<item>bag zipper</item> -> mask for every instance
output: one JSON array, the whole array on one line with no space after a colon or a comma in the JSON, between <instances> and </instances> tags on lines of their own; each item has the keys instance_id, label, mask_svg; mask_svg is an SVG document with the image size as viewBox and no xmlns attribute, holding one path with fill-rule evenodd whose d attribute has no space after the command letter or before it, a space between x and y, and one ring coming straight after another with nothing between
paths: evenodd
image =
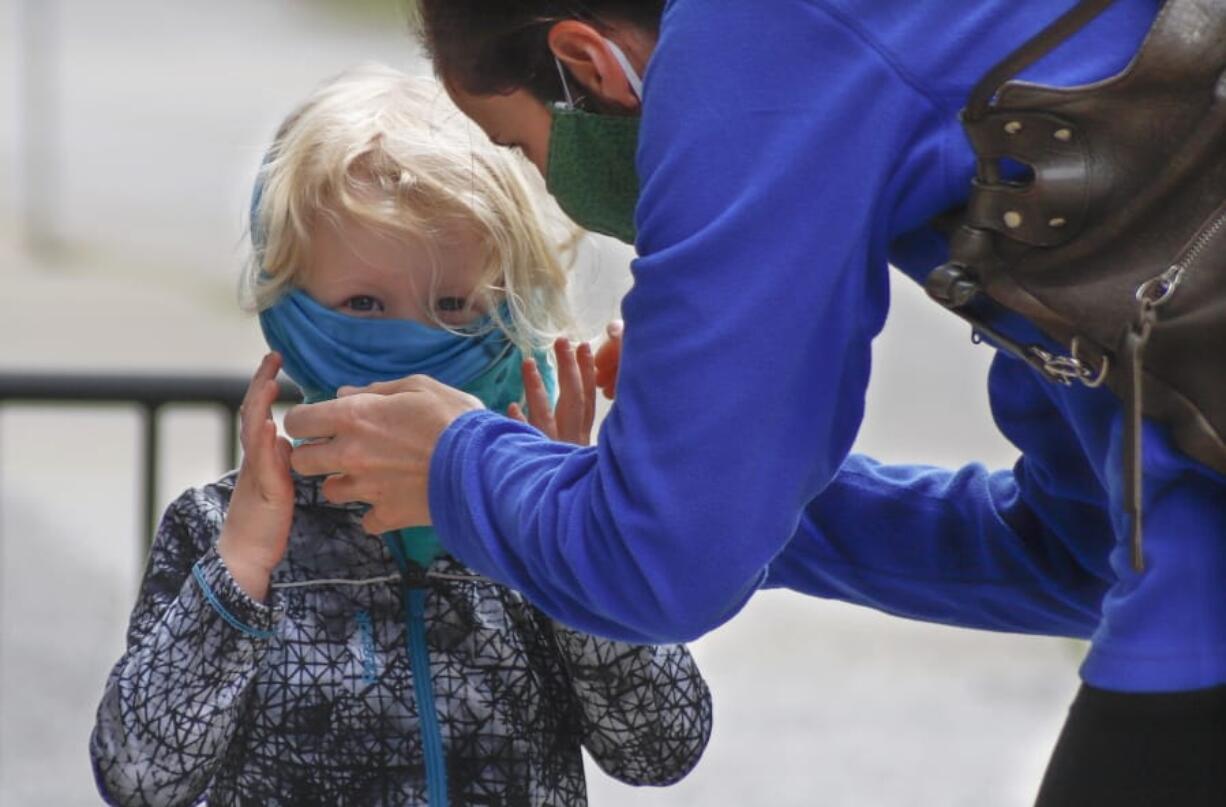
<instances>
[{"instance_id":1,"label":"bag zipper","mask_svg":"<svg viewBox=\"0 0 1226 807\"><path fill-rule=\"evenodd\" d=\"M1125 412L1124 479L1126 484L1124 508L1131 521L1131 560L1134 571L1144 571L1143 539L1143 462L1142 451L1143 355L1153 328L1158 320L1158 310L1170 302L1188 271L1193 268L1202 254L1219 235L1226 232L1226 202L1209 217L1209 223L1196 233L1176 261L1159 274L1143 282L1134 293L1139 307L1136 320L1125 336L1124 347L1126 371L1128 375L1128 394L1124 397Z\"/></svg>"}]
</instances>

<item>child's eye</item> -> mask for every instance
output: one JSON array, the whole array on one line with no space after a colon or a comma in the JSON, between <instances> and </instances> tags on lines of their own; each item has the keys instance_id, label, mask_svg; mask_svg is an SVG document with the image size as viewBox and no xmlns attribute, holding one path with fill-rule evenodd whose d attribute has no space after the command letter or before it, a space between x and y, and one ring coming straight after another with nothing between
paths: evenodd
<instances>
[{"instance_id":1,"label":"child's eye","mask_svg":"<svg viewBox=\"0 0 1226 807\"><path fill-rule=\"evenodd\" d=\"M357 295L346 300L343 307L351 311L358 313L376 313L384 311L384 307L381 301L369 295Z\"/></svg>"},{"instance_id":2,"label":"child's eye","mask_svg":"<svg viewBox=\"0 0 1226 807\"><path fill-rule=\"evenodd\" d=\"M481 313L479 306L475 306L469 298L460 296L437 297L433 304L433 311L438 323L446 327L465 327L471 324Z\"/></svg>"}]
</instances>

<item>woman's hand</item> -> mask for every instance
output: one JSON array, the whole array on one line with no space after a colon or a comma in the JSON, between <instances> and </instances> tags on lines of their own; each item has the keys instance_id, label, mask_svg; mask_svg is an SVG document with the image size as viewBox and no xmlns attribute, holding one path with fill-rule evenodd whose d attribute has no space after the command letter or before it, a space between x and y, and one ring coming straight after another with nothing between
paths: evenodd
<instances>
[{"instance_id":1,"label":"woman's hand","mask_svg":"<svg viewBox=\"0 0 1226 807\"><path fill-rule=\"evenodd\" d=\"M279 435L270 409L278 396L277 374L281 366L280 355L271 353L264 357L249 386L240 410L240 436L243 458L218 545L218 551L230 574L249 596L258 601L265 600L272 571L285 554L293 515L294 486L290 471L290 443Z\"/></svg>"},{"instance_id":2,"label":"woman's hand","mask_svg":"<svg viewBox=\"0 0 1226 807\"><path fill-rule=\"evenodd\" d=\"M595 416L596 369L590 344L582 343L576 350L565 337L555 340L554 348L557 370L559 395L556 410L552 404L535 361L530 358L524 361L522 369L526 402L528 409L526 416L519 404L511 404L507 413L509 417L532 425L554 440L573 443L584 446L589 445Z\"/></svg>"},{"instance_id":3,"label":"woman's hand","mask_svg":"<svg viewBox=\"0 0 1226 807\"><path fill-rule=\"evenodd\" d=\"M595 357L595 382L608 400L614 399L616 382L619 370L624 324L622 320L614 320L607 325L606 332L608 338L597 351Z\"/></svg>"},{"instance_id":4,"label":"woman's hand","mask_svg":"<svg viewBox=\"0 0 1226 807\"><path fill-rule=\"evenodd\" d=\"M292 449L291 466L304 476L329 475L322 487L323 496L333 503L363 502L372 506L361 521L367 533L377 534L394 529L431 524L426 487L433 453L441 434L462 414L483 408L479 399L425 376L417 375L390 382L380 382L361 388L341 387L336 400L295 406L285 415L284 426L290 437L311 441Z\"/></svg>"}]
</instances>

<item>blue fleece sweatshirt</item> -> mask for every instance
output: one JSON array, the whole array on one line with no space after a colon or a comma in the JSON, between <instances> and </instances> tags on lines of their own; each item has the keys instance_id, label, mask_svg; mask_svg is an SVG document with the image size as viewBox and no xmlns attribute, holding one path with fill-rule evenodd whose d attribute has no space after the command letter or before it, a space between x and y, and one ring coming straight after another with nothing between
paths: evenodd
<instances>
[{"instance_id":1,"label":"blue fleece sweatshirt","mask_svg":"<svg viewBox=\"0 0 1226 807\"><path fill-rule=\"evenodd\" d=\"M946 246L928 222L966 198L974 158L956 117L972 86L989 67L1073 4L1073 0L672 0L647 73L638 166L641 182L635 286L622 305L627 329L617 398L596 447L581 449L548 442L531 429L488 412L465 415L444 433L432 462L428 495L443 545L473 568L522 591L554 618L619 639L662 642L692 639L731 618L762 584L860 603L903 616L980 628L1093 637L1082 677L1101 687L1135 691L1185 689L1226 682L1226 481L1177 453L1160 428L1145 425L1146 572L1129 569L1120 457L1123 430L1120 406L1107 391L1052 386L1018 360L998 355L988 380L995 421L1024 457L1011 471L882 465L848 452L861 421L873 339L887 317L889 263L918 280L946 259ZM1063 86L1098 79L1122 69L1139 45L1159 0L1123 0L1023 77ZM1014 335L1032 341L1042 338L1024 323L1011 323Z\"/></svg>"}]
</instances>

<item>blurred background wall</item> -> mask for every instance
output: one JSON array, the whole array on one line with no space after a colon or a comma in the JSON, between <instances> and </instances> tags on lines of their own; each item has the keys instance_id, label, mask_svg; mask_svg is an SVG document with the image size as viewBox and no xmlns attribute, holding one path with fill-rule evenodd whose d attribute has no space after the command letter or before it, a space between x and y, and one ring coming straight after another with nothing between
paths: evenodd
<instances>
[{"instance_id":1,"label":"blurred background wall","mask_svg":"<svg viewBox=\"0 0 1226 807\"><path fill-rule=\"evenodd\" d=\"M236 278L243 259L244 216L253 173L279 119L321 80L361 60L379 60L418 74L428 70L393 0L106 0L0 0L0 370L248 374L264 350L256 323L236 306ZM590 771L592 805L1028 805L1075 683L1081 647L1071 642L973 633L905 622L833 603L770 591L758 596L737 619L693 646L716 695L715 734L703 762L691 777L671 790L635 791ZM0 806L96 804L86 743L102 682L118 655L142 560L139 502L139 418L129 406L0 405ZM1015 457L991 424L984 387L988 350L971 346L968 331L898 276L890 325L877 343L868 414L857 448L887 460L1007 466ZM158 503L223 472L221 417L206 407L174 407L163 418ZM589 326L598 330L630 283L627 250L594 237L576 271L576 299Z\"/></svg>"}]
</instances>

